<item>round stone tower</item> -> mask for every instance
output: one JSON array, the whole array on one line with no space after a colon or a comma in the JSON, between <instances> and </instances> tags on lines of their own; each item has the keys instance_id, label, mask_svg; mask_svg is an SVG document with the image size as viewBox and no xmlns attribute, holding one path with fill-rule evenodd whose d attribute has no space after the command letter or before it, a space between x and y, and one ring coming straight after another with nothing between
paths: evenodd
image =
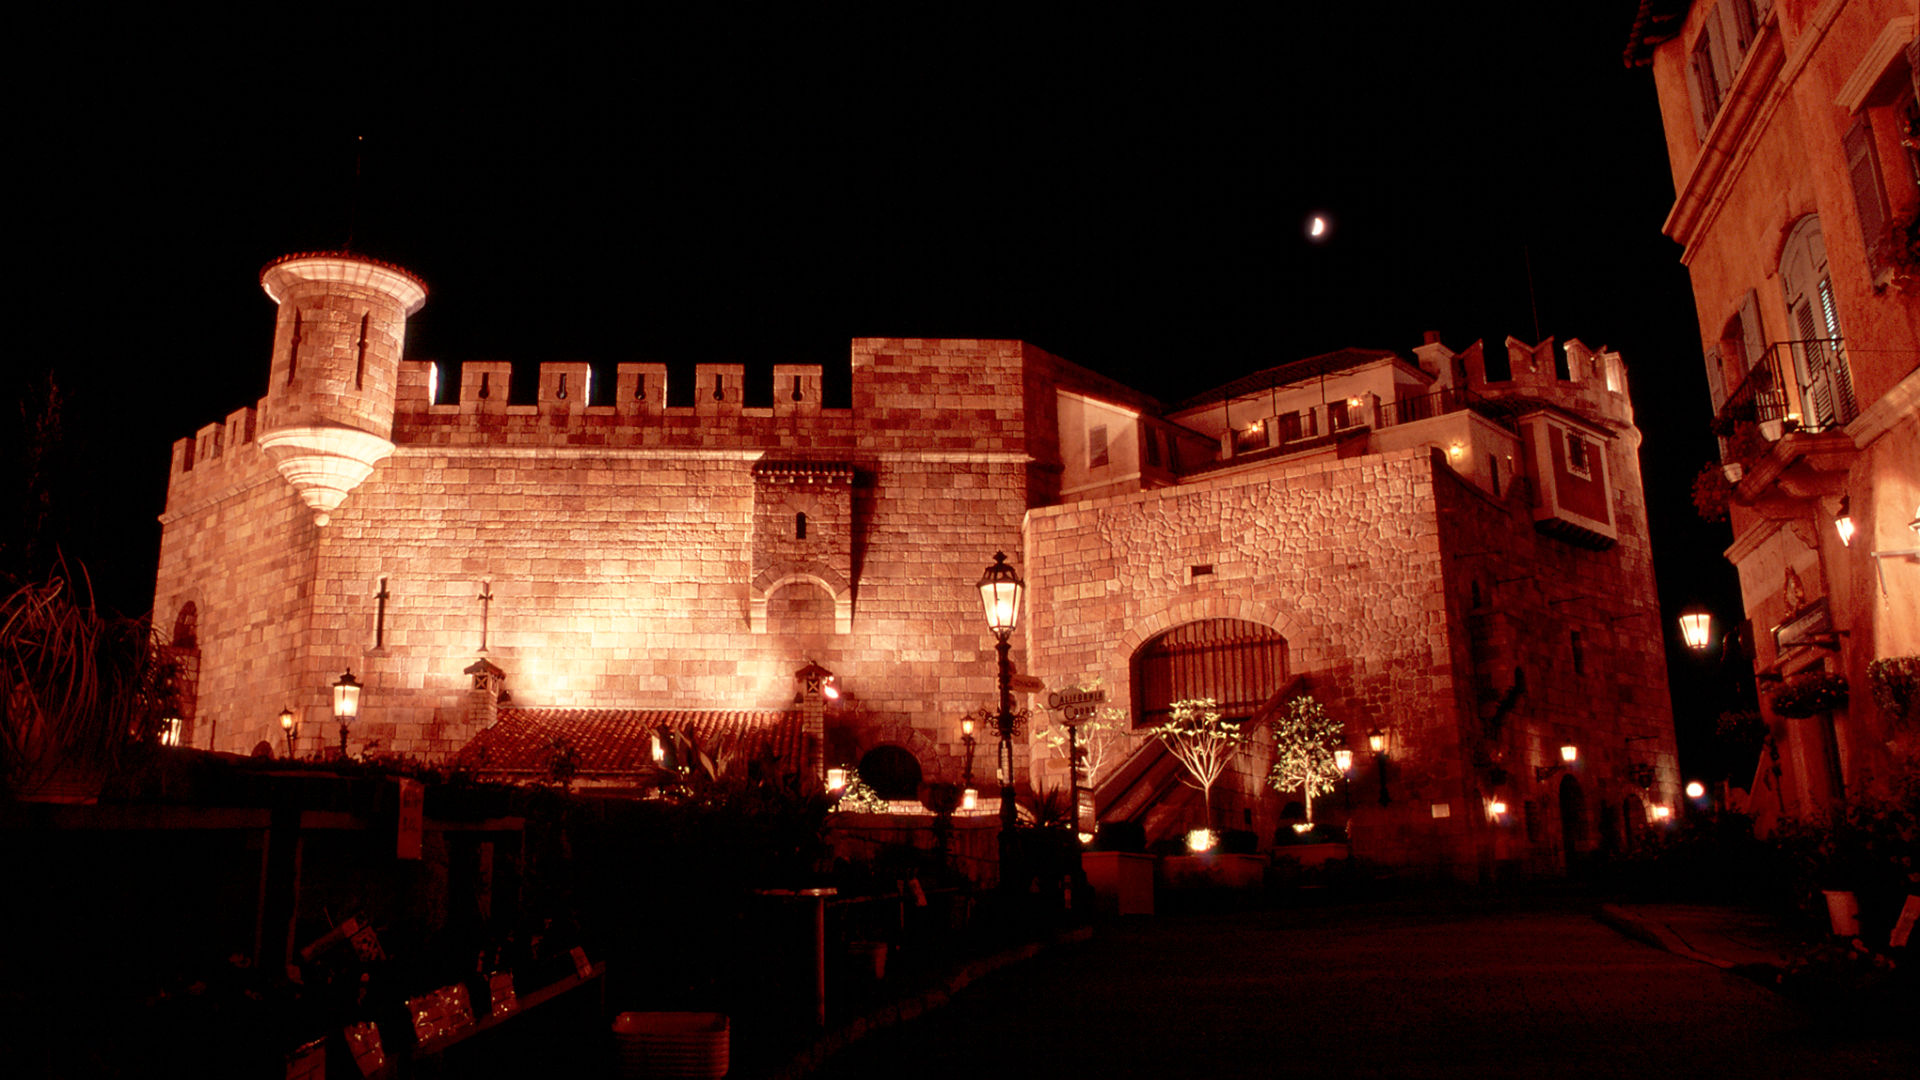
<instances>
[{"instance_id":1,"label":"round stone tower","mask_svg":"<svg viewBox=\"0 0 1920 1080\"><path fill-rule=\"evenodd\" d=\"M402 354L406 319L421 308L427 295L424 283L403 268L351 252L289 254L267 265L260 274L263 288L279 306L268 393L262 409L260 445L313 511L316 525L326 526L331 514L394 448L390 439L399 362Z\"/></svg>"}]
</instances>

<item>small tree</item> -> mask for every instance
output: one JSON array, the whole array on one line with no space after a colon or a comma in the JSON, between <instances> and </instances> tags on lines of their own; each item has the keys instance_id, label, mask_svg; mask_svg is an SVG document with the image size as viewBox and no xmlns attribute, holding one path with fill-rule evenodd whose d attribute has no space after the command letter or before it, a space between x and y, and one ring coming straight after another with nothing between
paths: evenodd
<instances>
[{"instance_id":1,"label":"small tree","mask_svg":"<svg viewBox=\"0 0 1920 1080\"><path fill-rule=\"evenodd\" d=\"M1075 737L1081 757L1081 772L1086 789L1094 789L1108 772L1123 762L1140 743L1141 735L1130 729L1126 711L1115 708L1104 708L1095 717L1079 724ZM1056 723L1049 726L1043 737L1053 753L1063 759L1068 753L1070 743L1065 723Z\"/></svg>"},{"instance_id":2,"label":"small tree","mask_svg":"<svg viewBox=\"0 0 1920 1080\"><path fill-rule=\"evenodd\" d=\"M1188 772L1190 784L1202 792L1207 828L1212 828L1211 789L1240 750L1244 737L1240 724L1223 720L1216 708L1214 699L1204 698L1172 702L1168 722L1146 730L1149 735L1159 738Z\"/></svg>"},{"instance_id":3,"label":"small tree","mask_svg":"<svg viewBox=\"0 0 1920 1080\"><path fill-rule=\"evenodd\" d=\"M1312 821L1312 796L1330 791L1341 775L1333 755L1342 743L1343 724L1329 715L1316 699L1309 695L1292 697L1272 721L1275 757L1267 782L1282 794L1297 789L1302 791L1307 820Z\"/></svg>"}]
</instances>

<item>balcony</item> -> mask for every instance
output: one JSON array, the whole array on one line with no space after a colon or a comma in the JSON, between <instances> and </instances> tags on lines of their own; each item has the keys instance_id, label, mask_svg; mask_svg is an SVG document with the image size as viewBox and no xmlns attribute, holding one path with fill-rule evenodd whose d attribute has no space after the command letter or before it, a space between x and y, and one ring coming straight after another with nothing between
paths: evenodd
<instances>
[{"instance_id":1,"label":"balcony","mask_svg":"<svg viewBox=\"0 0 1920 1080\"><path fill-rule=\"evenodd\" d=\"M1842 337L1773 342L1726 401L1714 419L1714 433L1723 439L1723 458L1749 465L1748 459L1765 452L1764 445L1755 445L1755 436L1769 444L1792 432L1815 434L1843 427L1858 416ZM1787 394L1787 373L1800 373L1794 398Z\"/></svg>"}]
</instances>

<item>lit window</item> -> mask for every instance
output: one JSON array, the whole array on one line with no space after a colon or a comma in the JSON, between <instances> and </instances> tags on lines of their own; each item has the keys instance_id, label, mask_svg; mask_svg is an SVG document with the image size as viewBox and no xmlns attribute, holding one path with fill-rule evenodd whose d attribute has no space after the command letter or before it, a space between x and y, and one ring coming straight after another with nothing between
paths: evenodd
<instances>
[{"instance_id":1,"label":"lit window","mask_svg":"<svg viewBox=\"0 0 1920 1080\"><path fill-rule=\"evenodd\" d=\"M1582 437L1569 431L1565 433L1566 461L1569 474L1582 478L1591 478L1587 441Z\"/></svg>"}]
</instances>

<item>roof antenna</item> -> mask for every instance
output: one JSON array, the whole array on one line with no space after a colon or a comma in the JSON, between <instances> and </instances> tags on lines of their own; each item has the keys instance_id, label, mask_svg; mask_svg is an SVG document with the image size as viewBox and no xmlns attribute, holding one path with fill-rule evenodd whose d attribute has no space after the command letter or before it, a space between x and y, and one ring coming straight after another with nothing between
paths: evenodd
<instances>
[{"instance_id":1,"label":"roof antenna","mask_svg":"<svg viewBox=\"0 0 1920 1080\"><path fill-rule=\"evenodd\" d=\"M1536 345L1542 340L1533 273L1531 266L1529 245L1523 244L1523 259L1525 263L1529 293L1529 300L1532 316L1534 333L1532 341Z\"/></svg>"},{"instance_id":2,"label":"roof antenna","mask_svg":"<svg viewBox=\"0 0 1920 1080\"><path fill-rule=\"evenodd\" d=\"M350 189L349 202L349 220L346 240L342 247L343 251L351 251L357 223L358 202L360 191L361 168L364 135L355 135L353 184Z\"/></svg>"}]
</instances>

